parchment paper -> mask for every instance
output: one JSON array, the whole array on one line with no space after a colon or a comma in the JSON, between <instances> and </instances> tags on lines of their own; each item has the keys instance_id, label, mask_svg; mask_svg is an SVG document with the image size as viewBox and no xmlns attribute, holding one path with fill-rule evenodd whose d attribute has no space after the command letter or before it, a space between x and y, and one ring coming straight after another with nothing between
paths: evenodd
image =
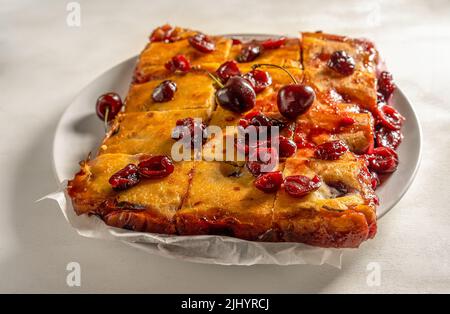
<instances>
[{"instance_id":1,"label":"parchment paper","mask_svg":"<svg viewBox=\"0 0 450 314\"><path fill-rule=\"evenodd\" d=\"M81 236L100 239L120 241L147 252L171 258L176 258L193 262L226 265L239 265L272 264L281 265L304 264L320 265L327 264L340 268L343 249L320 248L297 243L276 243L247 241L231 237L210 235L188 236L181 236L136 232L107 226L99 217L85 215L77 216L74 211L69 197L65 191L66 182L59 190L40 199L52 199L58 202L60 208L65 218Z\"/></svg>"}]
</instances>

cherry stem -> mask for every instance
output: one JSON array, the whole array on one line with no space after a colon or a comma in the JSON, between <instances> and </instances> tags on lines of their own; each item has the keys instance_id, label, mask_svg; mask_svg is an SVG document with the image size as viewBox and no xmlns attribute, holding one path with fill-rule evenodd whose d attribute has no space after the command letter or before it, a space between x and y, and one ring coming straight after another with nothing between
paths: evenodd
<instances>
[{"instance_id":1,"label":"cherry stem","mask_svg":"<svg viewBox=\"0 0 450 314\"><path fill-rule=\"evenodd\" d=\"M284 67L272 64L254 64L252 67L252 69L256 69L262 67L270 67L280 69L284 71L284 72L288 74L294 83L294 84L298 84L298 83L294 76L286 69Z\"/></svg>"},{"instance_id":2,"label":"cherry stem","mask_svg":"<svg viewBox=\"0 0 450 314\"><path fill-rule=\"evenodd\" d=\"M211 79L221 88L225 87L224 86L217 77L212 74L213 73L207 72Z\"/></svg>"},{"instance_id":3,"label":"cherry stem","mask_svg":"<svg viewBox=\"0 0 450 314\"><path fill-rule=\"evenodd\" d=\"M105 115L104 117L104 121L105 133L109 132L108 131L108 121L109 111L109 107L110 106L106 107Z\"/></svg>"}]
</instances>

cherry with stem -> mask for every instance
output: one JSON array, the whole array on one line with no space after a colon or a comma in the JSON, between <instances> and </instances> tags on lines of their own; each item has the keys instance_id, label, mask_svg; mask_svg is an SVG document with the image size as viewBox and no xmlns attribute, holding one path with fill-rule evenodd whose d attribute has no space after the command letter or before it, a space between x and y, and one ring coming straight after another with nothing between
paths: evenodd
<instances>
[{"instance_id":1,"label":"cherry with stem","mask_svg":"<svg viewBox=\"0 0 450 314\"><path fill-rule=\"evenodd\" d=\"M292 74L285 68L281 66L273 64L254 64L251 69L256 69L262 67L270 67L279 69L285 72L290 77L294 84L285 85L278 91L277 98L277 102L278 108L281 114L285 117L291 120L295 120L299 116L306 112L310 108L313 103L315 99L315 94L313 89L309 85L300 84Z\"/></svg>"}]
</instances>

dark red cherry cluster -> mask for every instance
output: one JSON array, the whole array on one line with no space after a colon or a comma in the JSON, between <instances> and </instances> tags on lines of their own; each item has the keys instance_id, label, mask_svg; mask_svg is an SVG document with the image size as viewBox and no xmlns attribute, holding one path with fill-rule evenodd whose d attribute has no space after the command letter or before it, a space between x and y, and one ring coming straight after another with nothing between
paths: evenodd
<instances>
[{"instance_id":1,"label":"dark red cherry cluster","mask_svg":"<svg viewBox=\"0 0 450 314\"><path fill-rule=\"evenodd\" d=\"M299 84L291 73L284 68L280 66L269 64L257 64L253 65L252 70L242 76L240 71L235 61L227 61L218 68L215 75L210 74L220 88L216 91L216 100L219 105L228 110L241 113L251 110L256 105L256 93L260 92L273 83L270 74L265 71L258 70L258 68L265 67L272 67L277 68L285 72L291 77L293 84L285 85L278 91L277 98L278 109L283 116L289 119L293 120L308 110L314 102L315 94L313 90L310 86Z\"/></svg>"},{"instance_id":2,"label":"dark red cherry cluster","mask_svg":"<svg viewBox=\"0 0 450 314\"><path fill-rule=\"evenodd\" d=\"M110 177L109 182L113 189L118 191L130 188L138 184L143 179L160 179L169 176L174 170L174 166L172 160L167 156L154 156L147 159L140 161L137 166L131 163L115 173Z\"/></svg>"},{"instance_id":3,"label":"dark red cherry cluster","mask_svg":"<svg viewBox=\"0 0 450 314\"><path fill-rule=\"evenodd\" d=\"M288 176L283 179L283 174L279 171L278 171L261 174L254 182L255 187L262 191L266 193L271 193L275 192L280 189L283 185L286 193L291 196L296 198L300 198L305 196L310 193L320 188L322 182L320 178L316 175L312 178L306 177L308 176L298 175Z\"/></svg>"},{"instance_id":4,"label":"dark red cherry cluster","mask_svg":"<svg viewBox=\"0 0 450 314\"><path fill-rule=\"evenodd\" d=\"M249 126L253 126L257 128L262 127L267 127L267 134L266 139L263 143L259 140L256 144L257 147L267 145L265 146L269 146L278 147L278 156L282 158L290 157L295 154L297 148L295 142L288 138L280 134L276 139L271 134L271 127L278 127L280 132L284 128L288 125L287 123L274 118L269 117L263 113L256 111L247 114L239 121L239 125L245 129ZM249 150L249 142L239 143L238 141L237 146L238 150L247 154L248 154Z\"/></svg>"}]
</instances>

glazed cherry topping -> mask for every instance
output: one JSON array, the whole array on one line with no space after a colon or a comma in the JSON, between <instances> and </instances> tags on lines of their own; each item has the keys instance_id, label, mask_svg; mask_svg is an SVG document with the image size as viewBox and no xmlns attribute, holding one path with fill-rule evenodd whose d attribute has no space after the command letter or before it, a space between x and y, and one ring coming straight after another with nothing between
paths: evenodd
<instances>
[{"instance_id":1,"label":"glazed cherry topping","mask_svg":"<svg viewBox=\"0 0 450 314\"><path fill-rule=\"evenodd\" d=\"M214 51L216 47L214 42L207 36L204 34L199 33L189 38L189 42L192 47L201 52L206 53L210 53Z\"/></svg>"},{"instance_id":2,"label":"glazed cherry topping","mask_svg":"<svg viewBox=\"0 0 450 314\"><path fill-rule=\"evenodd\" d=\"M232 38L232 45L238 45L242 44L242 41L236 38Z\"/></svg>"},{"instance_id":3,"label":"glazed cherry topping","mask_svg":"<svg viewBox=\"0 0 450 314\"><path fill-rule=\"evenodd\" d=\"M165 64L165 68L170 71L173 72L178 71L176 70L183 72L187 72L191 69L191 65L189 60L183 55L176 55L170 60Z\"/></svg>"},{"instance_id":4,"label":"glazed cherry topping","mask_svg":"<svg viewBox=\"0 0 450 314\"><path fill-rule=\"evenodd\" d=\"M240 113L245 112L251 109L255 106L256 102L256 95L254 90L250 83L245 79L239 76L235 76L230 78L224 86L216 91L216 100L220 106L226 109L231 111Z\"/></svg>"},{"instance_id":5,"label":"glazed cherry topping","mask_svg":"<svg viewBox=\"0 0 450 314\"><path fill-rule=\"evenodd\" d=\"M152 33L150 37L150 41L153 42L172 42L178 40L178 35L177 37L176 31L173 27L167 24L162 26L155 29Z\"/></svg>"},{"instance_id":6,"label":"glazed cherry topping","mask_svg":"<svg viewBox=\"0 0 450 314\"><path fill-rule=\"evenodd\" d=\"M375 131L376 136L375 137L377 146L386 147L390 148L395 150L400 144L403 138L403 136L400 130L391 130L387 128L383 127L380 128Z\"/></svg>"},{"instance_id":7,"label":"glazed cherry topping","mask_svg":"<svg viewBox=\"0 0 450 314\"><path fill-rule=\"evenodd\" d=\"M405 119L396 109L390 106L386 105L382 105L378 110L377 124L381 124L381 125L386 127L391 130L396 130L400 129Z\"/></svg>"},{"instance_id":8,"label":"glazed cherry topping","mask_svg":"<svg viewBox=\"0 0 450 314\"><path fill-rule=\"evenodd\" d=\"M370 172L371 180L371 185L373 190L377 190L376 189L380 184L381 182L377 173L375 172Z\"/></svg>"},{"instance_id":9,"label":"glazed cherry topping","mask_svg":"<svg viewBox=\"0 0 450 314\"><path fill-rule=\"evenodd\" d=\"M320 178L316 175L311 179L305 176L301 175L292 175L294 176L289 176L285 178L284 185L285 191L291 196L296 198L300 198L316 190L321 186L321 182Z\"/></svg>"},{"instance_id":10,"label":"glazed cherry topping","mask_svg":"<svg viewBox=\"0 0 450 314\"><path fill-rule=\"evenodd\" d=\"M293 120L308 110L314 102L315 96L314 90L310 86L298 84L290 84L282 87L279 91L277 97L277 102L278 108L281 114L285 117Z\"/></svg>"},{"instance_id":11,"label":"glazed cherry topping","mask_svg":"<svg viewBox=\"0 0 450 314\"><path fill-rule=\"evenodd\" d=\"M271 172L260 175L254 182L255 187L262 191L266 193L272 193L277 191L281 186L283 182L283 177L281 172L279 171L275 171L277 172Z\"/></svg>"},{"instance_id":12,"label":"glazed cherry topping","mask_svg":"<svg viewBox=\"0 0 450 314\"><path fill-rule=\"evenodd\" d=\"M344 117L340 120L339 125L342 127L344 127L352 125L356 122L355 121L353 118L349 117Z\"/></svg>"},{"instance_id":13,"label":"glazed cherry topping","mask_svg":"<svg viewBox=\"0 0 450 314\"><path fill-rule=\"evenodd\" d=\"M170 80L165 80L156 87L153 91L152 95L152 99L156 102L165 102L169 101L173 99L176 91L177 91L177 87L176 83Z\"/></svg>"},{"instance_id":14,"label":"glazed cherry topping","mask_svg":"<svg viewBox=\"0 0 450 314\"><path fill-rule=\"evenodd\" d=\"M349 56L345 51L339 50L341 51L336 51L332 53L328 62L327 65L329 68L342 75L347 76L353 74L353 73L355 69L355 62L353 58L354 57Z\"/></svg>"},{"instance_id":15,"label":"glazed cherry topping","mask_svg":"<svg viewBox=\"0 0 450 314\"><path fill-rule=\"evenodd\" d=\"M242 119L241 120L240 124L244 127L251 125L258 127L260 126L264 126L268 127L275 126L282 128L285 126L283 122L277 119L269 117L263 113L256 111L248 114Z\"/></svg>"},{"instance_id":16,"label":"glazed cherry topping","mask_svg":"<svg viewBox=\"0 0 450 314\"><path fill-rule=\"evenodd\" d=\"M127 189L139 183L141 178L136 165L132 164L129 164L120 170L115 173L110 177L109 182L113 189L118 191Z\"/></svg>"},{"instance_id":17,"label":"glazed cherry topping","mask_svg":"<svg viewBox=\"0 0 450 314\"><path fill-rule=\"evenodd\" d=\"M217 76L219 77L222 83L226 83L230 77L236 76L240 76L241 74L240 70L239 70L237 62L233 60L229 61L227 61L220 66L216 71Z\"/></svg>"},{"instance_id":18,"label":"glazed cherry topping","mask_svg":"<svg viewBox=\"0 0 450 314\"><path fill-rule=\"evenodd\" d=\"M254 60L261 54L262 50L260 45L258 44L252 43L248 45L244 47L243 47L240 53L236 58L236 60L240 63L250 62Z\"/></svg>"},{"instance_id":19,"label":"glazed cherry topping","mask_svg":"<svg viewBox=\"0 0 450 314\"><path fill-rule=\"evenodd\" d=\"M315 158L325 160L336 160L346 152L348 151L348 147L345 144L345 143L340 140L334 140L336 141L326 142L317 146L314 152L314 154Z\"/></svg>"},{"instance_id":20,"label":"glazed cherry topping","mask_svg":"<svg viewBox=\"0 0 450 314\"><path fill-rule=\"evenodd\" d=\"M174 170L174 166L172 161L169 157L165 156L154 156L150 158L142 161L138 164L138 168L139 174L143 177L151 179L157 179L169 176Z\"/></svg>"},{"instance_id":21,"label":"glazed cherry topping","mask_svg":"<svg viewBox=\"0 0 450 314\"><path fill-rule=\"evenodd\" d=\"M206 125L202 122L196 120L190 117L186 118L177 120L176 124L178 131L172 134L172 139L177 140L182 139L187 133L190 136L192 145L195 145L195 143L205 143L207 139Z\"/></svg>"},{"instance_id":22,"label":"glazed cherry topping","mask_svg":"<svg viewBox=\"0 0 450 314\"><path fill-rule=\"evenodd\" d=\"M279 138L279 156L284 158L286 157L290 157L295 154L297 147L296 143L293 141L285 137L280 135Z\"/></svg>"},{"instance_id":23,"label":"glazed cherry topping","mask_svg":"<svg viewBox=\"0 0 450 314\"><path fill-rule=\"evenodd\" d=\"M378 91L383 95L385 100L387 101L393 93L394 92L396 87L393 81L393 78L391 73L386 71L382 71L384 72L381 72L378 78Z\"/></svg>"},{"instance_id":24,"label":"glazed cherry topping","mask_svg":"<svg viewBox=\"0 0 450 314\"><path fill-rule=\"evenodd\" d=\"M101 120L105 120L106 112L108 110L107 121L110 121L120 112L123 105L122 101L119 95L111 92L100 96L97 100L96 105L96 111L97 115Z\"/></svg>"},{"instance_id":25,"label":"glazed cherry topping","mask_svg":"<svg viewBox=\"0 0 450 314\"><path fill-rule=\"evenodd\" d=\"M275 49L279 48L286 43L287 39L286 37L280 37L282 38L274 39L268 39L262 42L261 44L264 49Z\"/></svg>"},{"instance_id":26,"label":"glazed cherry topping","mask_svg":"<svg viewBox=\"0 0 450 314\"><path fill-rule=\"evenodd\" d=\"M368 163L368 168L372 171L377 172L378 174L394 172L397 168L398 164L398 156L396 152L392 149L387 147L376 147L371 154L366 155L367 165Z\"/></svg>"},{"instance_id":27,"label":"glazed cherry topping","mask_svg":"<svg viewBox=\"0 0 450 314\"><path fill-rule=\"evenodd\" d=\"M255 69L242 76L246 79L251 83L254 88L255 92L258 93L264 90L264 89L272 84L272 79L270 75L267 71L264 71Z\"/></svg>"},{"instance_id":28,"label":"glazed cherry topping","mask_svg":"<svg viewBox=\"0 0 450 314\"><path fill-rule=\"evenodd\" d=\"M276 165L276 161L273 159L278 157L276 153L271 147L259 147L254 150L253 154L248 158L251 159L246 162L247 169L255 176L259 176L263 172L268 172L273 171Z\"/></svg>"}]
</instances>

